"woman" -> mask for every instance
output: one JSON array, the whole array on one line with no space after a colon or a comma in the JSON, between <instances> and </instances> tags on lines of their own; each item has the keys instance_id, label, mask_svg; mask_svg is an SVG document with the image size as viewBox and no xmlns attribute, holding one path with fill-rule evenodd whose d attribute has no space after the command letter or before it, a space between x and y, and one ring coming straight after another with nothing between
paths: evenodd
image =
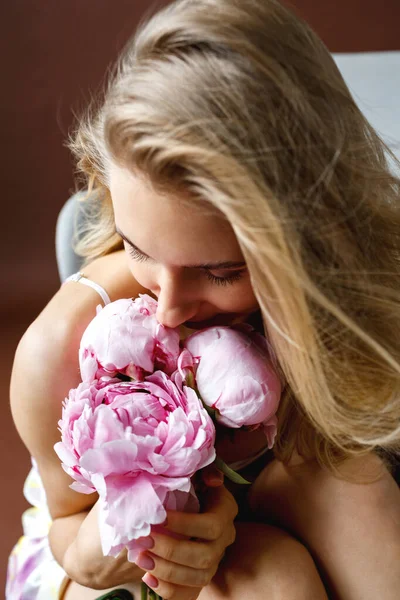
<instances>
[{"instance_id":1,"label":"woman","mask_svg":"<svg viewBox=\"0 0 400 600\"><path fill-rule=\"evenodd\" d=\"M141 576L164 599L266 597L292 599L396 599L400 582L400 492L387 467L400 444L400 303L399 180L389 172L386 148L357 108L328 51L307 25L274 0L181 0L158 12L142 26L127 47L101 102L82 119L70 144L88 184L89 196L98 214L91 214L76 250L90 263L84 269L88 286L70 282L63 286L25 335L17 351L12 380L12 407L18 431L36 461L35 482L43 485L51 521L48 540L58 566L55 587L67 600L94 599L106 588L120 586L137 593ZM158 318L163 325L196 327L252 319L260 315L285 385L279 412L279 433L273 456L253 463L255 481L247 499L254 523L235 521L237 490L228 491L214 472L204 475L209 487L203 515L168 514L167 528L187 536L183 541L153 534L139 567L129 564L123 554L116 560L102 557L96 518L96 497L73 493L52 449L59 436L57 426L63 396L79 382L77 359L79 340L99 301L93 282L105 289L111 300L147 291L159 299ZM238 433L234 444L222 437L219 451L226 461L251 461L264 451L265 442L258 434ZM39 591L47 582L39 567L36 571ZM13 573L22 573L16 554Z\"/></svg>"}]
</instances>

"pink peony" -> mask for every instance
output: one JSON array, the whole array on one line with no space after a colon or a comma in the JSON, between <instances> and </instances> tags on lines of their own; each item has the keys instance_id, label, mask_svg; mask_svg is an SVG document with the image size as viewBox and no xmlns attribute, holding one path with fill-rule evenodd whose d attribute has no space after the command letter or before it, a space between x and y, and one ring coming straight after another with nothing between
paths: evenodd
<instances>
[{"instance_id":1,"label":"pink peony","mask_svg":"<svg viewBox=\"0 0 400 600\"><path fill-rule=\"evenodd\" d=\"M262 426L267 436L269 449L273 446L277 428L277 419L275 415L279 402L281 390L280 380L272 366L265 339L249 327L230 328L226 327L212 327L192 334L185 340L184 345L191 355L181 354L178 363L181 376L190 382L190 371L194 374L197 388L204 404L216 411L215 416L216 420L227 427L236 428L244 426Z\"/></svg>"},{"instance_id":2,"label":"pink peony","mask_svg":"<svg viewBox=\"0 0 400 600\"><path fill-rule=\"evenodd\" d=\"M166 507L193 510L197 507L190 479L196 471L213 462L215 458L215 430L213 422L191 388L183 385L179 373L173 378L158 370L141 382L130 382L104 378L90 383L84 382L71 392L64 404L62 418L59 423L63 440L54 446L66 472L76 480L71 486L74 490L86 493L98 492L101 500L100 529L104 554L116 556L123 547L127 547L129 560L134 561L140 548L140 538L149 535L152 525L163 523L166 517Z\"/></svg>"},{"instance_id":3,"label":"pink peony","mask_svg":"<svg viewBox=\"0 0 400 600\"><path fill-rule=\"evenodd\" d=\"M170 329L160 324L156 318L157 301L147 295L141 295L134 300L130 299L121 299L111 303L99 310L96 316L87 327L82 337L79 354L81 375L83 381L91 381L105 375L113 377L119 372L137 380L141 380L148 374L159 369L169 374L175 370L179 351L179 334L178 329Z\"/></svg>"}]
</instances>

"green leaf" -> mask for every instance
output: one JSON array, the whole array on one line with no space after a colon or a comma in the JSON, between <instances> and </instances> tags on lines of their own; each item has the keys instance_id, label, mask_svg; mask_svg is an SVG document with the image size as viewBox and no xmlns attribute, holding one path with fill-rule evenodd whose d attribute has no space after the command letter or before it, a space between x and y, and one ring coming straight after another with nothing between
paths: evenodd
<instances>
[{"instance_id":1,"label":"green leaf","mask_svg":"<svg viewBox=\"0 0 400 600\"><path fill-rule=\"evenodd\" d=\"M210 407L206 405L201 396L198 389L195 385L191 386L194 390L204 408L215 424L217 422L216 415L219 411Z\"/></svg>"},{"instance_id":2,"label":"green leaf","mask_svg":"<svg viewBox=\"0 0 400 600\"><path fill-rule=\"evenodd\" d=\"M203 406L207 412L214 422L216 422L216 413L217 411L208 406L202 401ZM199 396L200 400L202 399Z\"/></svg>"},{"instance_id":3,"label":"green leaf","mask_svg":"<svg viewBox=\"0 0 400 600\"><path fill-rule=\"evenodd\" d=\"M228 466L221 458L217 457L214 462L215 466L221 471L223 472L226 477L235 483L242 484L251 485L251 482L248 481Z\"/></svg>"}]
</instances>

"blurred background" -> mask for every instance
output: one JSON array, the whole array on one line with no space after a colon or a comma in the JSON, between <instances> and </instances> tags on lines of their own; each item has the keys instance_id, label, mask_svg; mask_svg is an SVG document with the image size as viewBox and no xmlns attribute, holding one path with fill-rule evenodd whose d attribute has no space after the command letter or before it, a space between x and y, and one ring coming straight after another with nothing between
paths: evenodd
<instances>
[{"instance_id":1,"label":"blurred background","mask_svg":"<svg viewBox=\"0 0 400 600\"><path fill-rule=\"evenodd\" d=\"M14 428L9 409L9 380L13 357L19 338L59 287L54 244L55 223L60 209L74 190L73 165L64 144L75 113L80 110L100 84L107 67L113 61L143 15L155 3L144 0L10 0L0 4L0 54L2 81L0 104L1 133L0 160L2 225L0 239L1 288L0 301L0 389L3 398L0 422L1 456L6 459L3 465L3 492L0 498L0 511L2 522L0 548L0 588L4 585L7 556L21 533L20 516L26 505L22 495L23 481L30 467L29 457ZM396 152L400 147L400 54L392 51L400 51L400 0L336 0L332 2L309 0L291 0L290 5L311 24L333 53L345 53L335 58L364 110ZM360 52L373 54L348 56ZM156 5L168 4L161 0Z\"/></svg>"}]
</instances>

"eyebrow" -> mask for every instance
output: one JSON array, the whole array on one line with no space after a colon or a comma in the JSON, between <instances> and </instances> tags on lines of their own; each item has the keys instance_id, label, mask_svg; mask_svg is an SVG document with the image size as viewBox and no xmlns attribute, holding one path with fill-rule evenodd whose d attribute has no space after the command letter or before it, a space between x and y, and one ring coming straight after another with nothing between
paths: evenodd
<instances>
[{"instance_id":1,"label":"eyebrow","mask_svg":"<svg viewBox=\"0 0 400 600\"><path fill-rule=\"evenodd\" d=\"M205 269L211 270L226 269L244 267L247 265L244 261L223 261L225 262L208 263L191 265L187 265L186 268ZM152 260L150 256L137 247L134 243L125 236L117 226L115 230L118 235L134 250L145 257Z\"/></svg>"}]
</instances>

